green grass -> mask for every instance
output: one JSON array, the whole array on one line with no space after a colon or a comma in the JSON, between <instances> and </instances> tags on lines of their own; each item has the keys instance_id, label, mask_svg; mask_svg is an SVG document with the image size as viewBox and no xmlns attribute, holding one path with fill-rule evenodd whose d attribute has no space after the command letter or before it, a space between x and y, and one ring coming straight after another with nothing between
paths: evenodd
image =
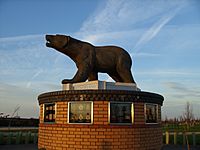
<instances>
[{"instance_id":1,"label":"green grass","mask_svg":"<svg viewBox=\"0 0 200 150\"><path fill-rule=\"evenodd\" d=\"M164 124L163 129L164 134L166 131L171 132L183 132L181 133L186 132L200 132L200 124L193 126L192 126L187 129L187 126L185 125L179 125L167 124L169 125L165 125ZM182 145L183 145L183 135L181 134L177 134L177 144ZM191 145L193 144L193 135L187 135L190 146ZM170 135L169 138L169 142L170 144L174 144L174 135ZM196 145L200 145L200 135L196 135ZM167 137L163 136L163 141L165 144L165 138Z\"/></svg>"},{"instance_id":2,"label":"green grass","mask_svg":"<svg viewBox=\"0 0 200 150\"><path fill-rule=\"evenodd\" d=\"M170 124L168 125L164 125L163 128L163 132L168 131L173 132L177 131L175 132L185 132L183 131L192 132L200 132L200 124L193 126L191 126L188 130L186 125L176 125Z\"/></svg>"},{"instance_id":3,"label":"green grass","mask_svg":"<svg viewBox=\"0 0 200 150\"><path fill-rule=\"evenodd\" d=\"M178 135L177 136L177 144L179 145L183 145L183 136L184 135L180 134ZM187 135L189 143L189 145L193 145L193 136L191 135ZM170 135L169 138L169 144L174 144L174 135ZM196 135L196 145L200 145L200 135ZM166 139L165 135L163 135L163 143L165 143ZM186 141L185 142L186 144Z\"/></svg>"},{"instance_id":4,"label":"green grass","mask_svg":"<svg viewBox=\"0 0 200 150\"><path fill-rule=\"evenodd\" d=\"M183 132L181 133L186 132L200 132L200 124L193 126L192 126L188 128L187 127L186 125L181 125L167 124L169 125L164 125L163 127L163 131L165 134L166 131L171 132ZM177 144L179 145L183 145L183 135L181 134L177 134ZM193 145L193 135L187 135L188 139L190 145ZM170 135L169 138L169 142L170 144L174 144L174 135ZM196 135L196 145L200 145L200 135L198 135L200 134ZM163 143L165 143L166 138L164 134L163 138Z\"/></svg>"},{"instance_id":5,"label":"green grass","mask_svg":"<svg viewBox=\"0 0 200 150\"><path fill-rule=\"evenodd\" d=\"M21 132L21 135L18 135L20 133L18 132L9 132L11 133L7 132L1 132L0 135L1 133L0 140L0 145L3 144L16 144L17 142L17 140L18 138L19 140L18 144L26 144L26 139L27 141L27 143L34 143L34 135L32 134L26 134L29 132ZM35 140L37 136L35 134ZM13 136L8 136L11 134ZM17 134L18 136L18 137L17 139Z\"/></svg>"}]
</instances>

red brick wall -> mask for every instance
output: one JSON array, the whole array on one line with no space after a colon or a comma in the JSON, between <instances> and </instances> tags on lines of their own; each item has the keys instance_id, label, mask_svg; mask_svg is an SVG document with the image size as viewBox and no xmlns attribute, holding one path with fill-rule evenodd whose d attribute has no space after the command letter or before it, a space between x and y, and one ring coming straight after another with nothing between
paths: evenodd
<instances>
[{"instance_id":1,"label":"red brick wall","mask_svg":"<svg viewBox=\"0 0 200 150\"><path fill-rule=\"evenodd\" d=\"M78 150L79 149L84 150L92 149L90 150L99 149L117 149L115 150L121 149L125 150L126 149L132 150L133 149L143 150L152 149L156 149L160 150L162 145L162 132L161 128L155 126L153 127L141 127L137 126L133 127L117 126L111 126L105 125L107 126L89 125L57 125L59 124L47 125L41 124L39 132L39 148L45 148L50 150L57 149L74 149Z\"/></svg>"},{"instance_id":2,"label":"red brick wall","mask_svg":"<svg viewBox=\"0 0 200 150\"><path fill-rule=\"evenodd\" d=\"M144 103L136 102L134 104L134 121L133 125L110 125L108 122L108 101L93 101L93 113L94 115L93 124L89 125L71 124L67 123L68 102L56 102L56 123L43 123L43 104L40 105L40 118L39 137L38 144L39 148L46 148L46 150L51 150L58 149L65 150L63 149L72 150L89 150L100 149L98 150L111 149L116 150L120 149L125 150L125 149L130 150L134 149L139 150L160 150L162 145L162 130L160 122L160 116L161 110L159 104L159 124L145 124L144 107Z\"/></svg>"},{"instance_id":3,"label":"red brick wall","mask_svg":"<svg viewBox=\"0 0 200 150\"><path fill-rule=\"evenodd\" d=\"M44 122L43 121L43 104L40 104L40 106L39 119L40 123Z\"/></svg>"}]
</instances>

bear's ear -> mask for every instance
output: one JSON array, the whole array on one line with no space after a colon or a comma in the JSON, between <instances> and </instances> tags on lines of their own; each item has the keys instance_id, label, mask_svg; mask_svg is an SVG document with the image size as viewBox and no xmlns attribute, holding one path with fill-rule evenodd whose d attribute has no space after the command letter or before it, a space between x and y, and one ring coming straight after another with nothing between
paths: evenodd
<instances>
[{"instance_id":1,"label":"bear's ear","mask_svg":"<svg viewBox=\"0 0 200 150\"><path fill-rule=\"evenodd\" d=\"M70 36L66 36L67 38L67 43L69 43L71 37Z\"/></svg>"},{"instance_id":2,"label":"bear's ear","mask_svg":"<svg viewBox=\"0 0 200 150\"><path fill-rule=\"evenodd\" d=\"M65 38L64 42L65 42L63 46L63 48L66 48L68 45L70 40L70 36L64 36L64 40Z\"/></svg>"}]
</instances>

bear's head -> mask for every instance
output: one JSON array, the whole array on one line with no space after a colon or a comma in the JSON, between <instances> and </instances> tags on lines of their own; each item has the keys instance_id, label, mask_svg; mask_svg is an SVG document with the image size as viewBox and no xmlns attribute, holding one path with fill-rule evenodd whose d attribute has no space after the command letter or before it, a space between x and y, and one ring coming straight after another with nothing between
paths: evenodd
<instances>
[{"instance_id":1,"label":"bear's head","mask_svg":"<svg viewBox=\"0 0 200 150\"><path fill-rule=\"evenodd\" d=\"M46 39L47 43L46 41L46 46L49 47L56 49L60 51L62 50L68 45L70 37L69 36L61 35L55 34L57 35L46 35Z\"/></svg>"}]
</instances>

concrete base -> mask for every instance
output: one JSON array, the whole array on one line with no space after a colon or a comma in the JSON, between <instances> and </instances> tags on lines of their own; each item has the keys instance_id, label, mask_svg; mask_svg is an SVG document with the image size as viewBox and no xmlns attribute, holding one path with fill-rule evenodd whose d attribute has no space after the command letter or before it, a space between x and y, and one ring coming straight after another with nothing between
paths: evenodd
<instances>
[{"instance_id":1,"label":"concrete base","mask_svg":"<svg viewBox=\"0 0 200 150\"><path fill-rule=\"evenodd\" d=\"M63 84L63 90L118 90L135 91L140 91L140 90L137 86L136 84L132 83L127 83L115 82L117 83L113 82L109 82L96 80L96 81L83 82L79 83L67 84Z\"/></svg>"}]
</instances>

